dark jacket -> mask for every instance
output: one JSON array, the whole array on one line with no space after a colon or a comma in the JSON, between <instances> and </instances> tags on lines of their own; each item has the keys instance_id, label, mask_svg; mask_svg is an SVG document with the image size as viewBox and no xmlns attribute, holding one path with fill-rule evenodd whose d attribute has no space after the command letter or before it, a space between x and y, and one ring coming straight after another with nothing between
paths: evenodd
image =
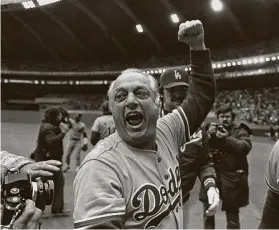
<instances>
[{"instance_id":1,"label":"dark jacket","mask_svg":"<svg viewBox=\"0 0 279 230\"><path fill-rule=\"evenodd\" d=\"M238 125L234 125L229 131L229 136L222 140L211 138L209 142L210 154L213 160L215 169L217 174L217 179L223 206L223 211L231 207L235 207L238 208L243 207L249 204L249 194L248 179L249 169L248 165L247 156L250 151L252 147L250 136L252 133L249 127L242 123ZM201 187L200 196L200 200L207 203L207 198L206 193L203 187Z\"/></svg>"},{"instance_id":2,"label":"dark jacket","mask_svg":"<svg viewBox=\"0 0 279 230\"><path fill-rule=\"evenodd\" d=\"M182 146L180 150L179 161L180 165L181 179L181 183L183 198L183 202L187 201L189 197L189 193L192 189L198 176L200 180L207 190L211 186L215 187L215 183L216 175L213 162L209 154L209 149L207 136L204 129L201 129L194 133L191 138L191 141ZM212 178L215 180L206 180Z\"/></svg>"},{"instance_id":3,"label":"dark jacket","mask_svg":"<svg viewBox=\"0 0 279 230\"><path fill-rule=\"evenodd\" d=\"M37 147L35 151L35 160L38 161L42 161L51 159L56 160L62 161L63 149L63 139L65 135L66 134L62 133L59 127L53 124L43 121L40 128L38 137L37 142Z\"/></svg>"}]
</instances>

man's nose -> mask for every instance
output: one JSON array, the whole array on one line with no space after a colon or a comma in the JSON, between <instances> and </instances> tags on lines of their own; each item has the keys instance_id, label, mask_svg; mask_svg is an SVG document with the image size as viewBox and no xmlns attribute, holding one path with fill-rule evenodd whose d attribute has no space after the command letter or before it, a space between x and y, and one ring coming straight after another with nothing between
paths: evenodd
<instances>
[{"instance_id":1,"label":"man's nose","mask_svg":"<svg viewBox=\"0 0 279 230\"><path fill-rule=\"evenodd\" d=\"M126 105L129 109L133 110L137 108L138 106L138 102L133 93L129 93L127 98Z\"/></svg>"}]
</instances>

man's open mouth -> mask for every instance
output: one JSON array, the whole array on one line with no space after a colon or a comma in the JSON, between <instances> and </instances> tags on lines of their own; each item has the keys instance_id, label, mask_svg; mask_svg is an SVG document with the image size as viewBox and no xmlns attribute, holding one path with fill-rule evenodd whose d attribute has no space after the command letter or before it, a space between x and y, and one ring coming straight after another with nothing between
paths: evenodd
<instances>
[{"instance_id":1,"label":"man's open mouth","mask_svg":"<svg viewBox=\"0 0 279 230\"><path fill-rule=\"evenodd\" d=\"M142 123L144 119L144 118L143 114L137 111L132 111L134 112L129 112L126 116L126 120L129 126L133 127L134 128L138 128Z\"/></svg>"}]
</instances>

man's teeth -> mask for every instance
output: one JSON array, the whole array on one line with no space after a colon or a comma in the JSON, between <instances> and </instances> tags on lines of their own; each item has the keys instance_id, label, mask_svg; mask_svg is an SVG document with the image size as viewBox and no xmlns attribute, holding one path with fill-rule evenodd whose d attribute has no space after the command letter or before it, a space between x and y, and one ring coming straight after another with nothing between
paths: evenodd
<instances>
[{"instance_id":1,"label":"man's teeth","mask_svg":"<svg viewBox=\"0 0 279 230\"><path fill-rule=\"evenodd\" d=\"M128 115L126 121L127 119L128 124L132 126L136 126L140 124L141 124L141 123L143 119L142 115L141 114L133 113L134 114L130 114Z\"/></svg>"}]
</instances>

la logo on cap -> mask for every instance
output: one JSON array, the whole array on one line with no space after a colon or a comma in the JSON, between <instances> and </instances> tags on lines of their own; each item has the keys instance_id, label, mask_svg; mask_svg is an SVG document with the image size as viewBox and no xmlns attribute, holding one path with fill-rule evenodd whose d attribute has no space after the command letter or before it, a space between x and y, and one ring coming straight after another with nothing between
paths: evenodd
<instances>
[{"instance_id":1,"label":"la logo on cap","mask_svg":"<svg viewBox=\"0 0 279 230\"><path fill-rule=\"evenodd\" d=\"M175 76L176 81L177 80L181 80L182 78L181 74L176 70L174 70Z\"/></svg>"}]
</instances>

